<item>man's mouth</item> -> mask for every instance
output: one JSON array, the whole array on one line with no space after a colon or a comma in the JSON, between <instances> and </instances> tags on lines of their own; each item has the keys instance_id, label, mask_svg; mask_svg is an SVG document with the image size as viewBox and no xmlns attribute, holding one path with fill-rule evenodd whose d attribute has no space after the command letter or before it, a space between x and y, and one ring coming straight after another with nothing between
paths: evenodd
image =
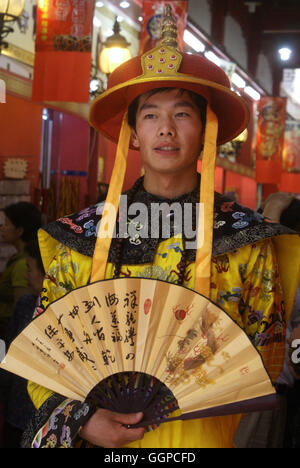
<instances>
[{"instance_id":1,"label":"man's mouth","mask_svg":"<svg viewBox=\"0 0 300 468\"><path fill-rule=\"evenodd\" d=\"M170 152L174 152L179 151L179 147L169 146L162 146L160 147L156 147L155 150L157 151Z\"/></svg>"}]
</instances>

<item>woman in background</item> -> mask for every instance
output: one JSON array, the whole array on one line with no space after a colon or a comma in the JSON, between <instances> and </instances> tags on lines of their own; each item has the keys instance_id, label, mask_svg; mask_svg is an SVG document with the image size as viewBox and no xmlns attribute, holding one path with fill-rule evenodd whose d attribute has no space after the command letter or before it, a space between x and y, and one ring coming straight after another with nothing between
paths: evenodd
<instances>
[{"instance_id":1,"label":"woman in background","mask_svg":"<svg viewBox=\"0 0 300 468\"><path fill-rule=\"evenodd\" d=\"M17 252L8 260L5 268L0 278L0 339L5 339L5 334L7 326L15 305L20 297L30 292L26 275L27 275L26 256L25 247L31 240L35 238L37 231L41 226L41 215L38 209L32 204L28 202L19 202L8 206L3 209L5 217L4 223L1 227L1 240L5 243L14 246Z\"/></svg>"},{"instance_id":2,"label":"woman in background","mask_svg":"<svg viewBox=\"0 0 300 468\"><path fill-rule=\"evenodd\" d=\"M1 377L1 387L0 394L3 400L3 416L4 420L2 448L20 448L21 437L35 411L34 406L27 392L27 381L19 376L13 374L2 370ZM27 294L19 298L12 314L6 331L7 347L25 327L29 324L32 319L34 310L37 305L38 298L42 290L44 275L45 274L39 248L38 242L37 238L26 245L27 260L27 276L28 284L31 289L31 294Z\"/></svg>"}]
</instances>

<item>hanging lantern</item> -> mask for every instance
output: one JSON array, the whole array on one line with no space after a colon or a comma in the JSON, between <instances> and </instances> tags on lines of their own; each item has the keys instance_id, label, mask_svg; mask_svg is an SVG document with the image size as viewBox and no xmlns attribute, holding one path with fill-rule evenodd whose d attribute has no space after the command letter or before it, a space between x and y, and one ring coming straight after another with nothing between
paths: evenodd
<instances>
[{"instance_id":1,"label":"hanging lantern","mask_svg":"<svg viewBox=\"0 0 300 468\"><path fill-rule=\"evenodd\" d=\"M127 41L125 37L120 34L120 27L119 23L116 18L113 28L114 34L108 38L104 44L99 56L99 68L104 74L109 74L120 65L131 58L131 51L127 48L131 45Z\"/></svg>"}]
</instances>

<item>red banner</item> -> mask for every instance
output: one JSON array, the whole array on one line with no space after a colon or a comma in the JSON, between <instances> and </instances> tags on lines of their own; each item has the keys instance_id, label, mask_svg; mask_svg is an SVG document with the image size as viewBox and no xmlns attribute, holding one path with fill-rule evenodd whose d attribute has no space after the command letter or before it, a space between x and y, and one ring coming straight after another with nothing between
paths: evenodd
<instances>
[{"instance_id":1,"label":"red banner","mask_svg":"<svg viewBox=\"0 0 300 468\"><path fill-rule=\"evenodd\" d=\"M284 140L284 135L286 112L286 98L270 97L262 97L258 104L258 118L257 129L256 152L256 179L258 183L275 184L280 182L282 170L282 156Z\"/></svg>"},{"instance_id":2,"label":"red banner","mask_svg":"<svg viewBox=\"0 0 300 468\"><path fill-rule=\"evenodd\" d=\"M175 0L171 1L163 0L144 0L143 9L143 24L141 33L140 48L140 54L142 54L156 46L161 38L162 21L164 14L166 5L171 5L172 9L172 16L177 20L178 36L178 48L180 51L184 51L184 32L186 25L188 5L188 0Z\"/></svg>"},{"instance_id":3,"label":"red banner","mask_svg":"<svg viewBox=\"0 0 300 468\"><path fill-rule=\"evenodd\" d=\"M36 101L62 101L89 102L89 92L91 57L92 25L94 8L94 0L38 0L37 5L36 38L33 90L32 99Z\"/></svg>"}]
</instances>

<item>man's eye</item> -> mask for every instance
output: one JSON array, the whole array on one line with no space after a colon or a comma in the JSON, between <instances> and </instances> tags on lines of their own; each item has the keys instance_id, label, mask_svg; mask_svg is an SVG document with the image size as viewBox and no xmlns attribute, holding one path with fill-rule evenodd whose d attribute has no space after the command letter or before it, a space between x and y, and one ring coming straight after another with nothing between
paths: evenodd
<instances>
[{"instance_id":1,"label":"man's eye","mask_svg":"<svg viewBox=\"0 0 300 468\"><path fill-rule=\"evenodd\" d=\"M180 112L176 114L176 117L185 117L190 115L186 112Z\"/></svg>"},{"instance_id":2,"label":"man's eye","mask_svg":"<svg viewBox=\"0 0 300 468\"><path fill-rule=\"evenodd\" d=\"M144 117L144 119L151 119L155 118L155 115L153 114L145 114Z\"/></svg>"}]
</instances>

